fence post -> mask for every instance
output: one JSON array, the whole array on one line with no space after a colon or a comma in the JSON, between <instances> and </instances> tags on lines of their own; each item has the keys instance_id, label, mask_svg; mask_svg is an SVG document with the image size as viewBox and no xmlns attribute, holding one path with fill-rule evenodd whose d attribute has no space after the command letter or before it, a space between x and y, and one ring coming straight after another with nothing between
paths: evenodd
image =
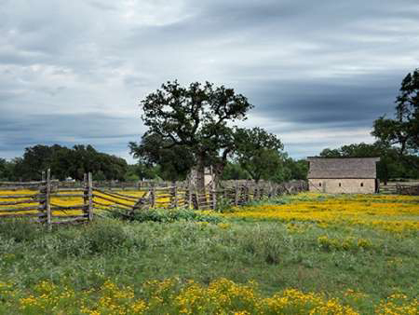
<instances>
[{"instance_id":1,"label":"fence post","mask_svg":"<svg viewBox=\"0 0 419 315\"><path fill-rule=\"evenodd\" d=\"M211 200L212 202L211 207L214 211L216 209L217 205L217 190L216 192L217 187L216 183L215 178L212 167L211 168L211 173L212 177L211 184Z\"/></svg>"},{"instance_id":2,"label":"fence post","mask_svg":"<svg viewBox=\"0 0 419 315\"><path fill-rule=\"evenodd\" d=\"M50 229L51 225L51 207L50 203L51 193L51 178L50 169L47 170L46 181L46 191L45 206L47 217L47 223Z\"/></svg>"},{"instance_id":3,"label":"fence post","mask_svg":"<svg viewBox=\"0 0 419 315\"><path fill-rule=\"evenodd\" d=\"M149 207L154 208L155 206L155 190L154 183L150 183L150 200L151 206Z\"/></svg>"},{"instance_id":4,"label":"fence post","mask_svg":"<svg viewBox=\"0 0 419 315\"><path fill-rule=\"evenodd\" d=\"M217 205L217 200L216 189L213 187L211 191L212 207L213 210L215 210Z\"/></svg>"},{"instance_id":5,"label":"fence post","mask_svg":"<svg viewBox=\"0 0 419 315\"><path fill-rule=\"evenodd\" d=\"M88 174L84 173L83 178L83 211L85 215L88 214L89 204L89 190L87 182L87 175Z\"/></svg>"},{"instance_id":6,"label":"fence post","mask_svg":"<svg viewBox=\"0 0 419 315\"><path fill-rule=\"evenodd\" d=\"M177 187L177 183L175 180L173 190L174 205L174 208L177 208L178 206L178 198Z\"/></svg>"},{"instance_id":7,"label":"fence post","mask_svg":"<svg viewBox=\"0 0 419 315\"><path fill-rule=\"evenodd\" d=\"M192 201L192 188L191 181L192 180L188 179L188 205L189 209L193 208Z\"/></svg>"},{"instance_id":8,"label":"fence post","mask_svg":"<svg viewBox=\"0 0 419 315\"><path fill-rule=\"evenodd\" d=\"M196 210L199 210L200 209L200 205L201 199L200 194L198 188L195 187L195 188L196 204L194 208L196 208Z\"/></svg>"},{"instance_id":9,"label":"fence post","mask_svg":"<svg viewBox=\"0 0 419 315\"><path fill-rule=\"evenodd\" d=\"M92 177L92 173L89 172L88 174L87 183L88 202L88 220L91 221L93 220L93 190Z\"/></svg>"},{"instance_id":10,"label":"fence post","mask_svg":"<svg viewBox=\"0 0 419 315\"><path fill-rule=\"evenodd\" d=\"M235 191L234 200L234 205L237 206L238 206L239 198L239 189L237 180L236 179L234 186Z\"/></svg>"}]
</instances>

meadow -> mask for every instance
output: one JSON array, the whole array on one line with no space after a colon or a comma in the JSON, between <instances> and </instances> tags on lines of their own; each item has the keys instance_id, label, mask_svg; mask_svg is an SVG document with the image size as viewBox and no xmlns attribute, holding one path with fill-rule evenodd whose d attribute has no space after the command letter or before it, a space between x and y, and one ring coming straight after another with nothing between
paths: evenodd
<instances>
[{"instance_id":1,"label":"meadow","mask_svg":"<svg viewBox=\"0 0 419 315\"><path fill-rule=\"evenodd\" d=\"M327 195L303 193L302 194L255 202L243 207L220 207L219 211L195 211L187 209L154 209L142 211L127 221L116 211L104 211L93 223L77 226L54 227L50 232L43 227L14 220L0 226L0 314L253 314L418 314L419 270L419 197L388 195Z\"/></svg>"}]
</instances>

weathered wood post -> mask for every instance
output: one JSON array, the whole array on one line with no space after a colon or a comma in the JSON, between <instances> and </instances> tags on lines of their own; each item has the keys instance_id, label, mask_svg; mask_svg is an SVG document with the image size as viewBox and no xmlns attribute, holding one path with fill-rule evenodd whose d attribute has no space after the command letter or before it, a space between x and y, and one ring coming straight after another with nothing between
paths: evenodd
<instances>
[{"instance_id":1,"label":"weathered wood post","mask_svg":"<svg viewBox=\"0 0 419 315\"><path fill-rule=\"evenodd\" d=\"M51 195L51 174L50 169L47 170L46 181L46 187L45 202L45 206L47 218L47 223L49 227L50 229L51 227L51 216L52 218L50 201Z\"/></svg>"},{"instance_id":2,"label":"weathered wood post","mask_svg":"<svg viewBox=\"0 0 419 315\"><path fill-rule=\"evenodd\" d=\"M261 185L263 186L259 188L259 198L260 200L263 199L265 191L265 185Z\"/></svg>"},{"instance_id":3,"label":"weathered wood post","mask_svg":"<svg viewBox=\"0 0 419 315\"><path fill-rule=\"evenodd\" d=\"M211 207L214 211L215 210L217 206L217 201L216 197L217 199L216 191L214 187L212 187L211 192L211 202L212 200Z\"/></svg>"},{"instance_id":4,"label":"weathered wood post","mask_svg":"<svg viewBox=\"0 0 419 315\"><path fill-rule=\"evenodd\" d=\"M177 183L175 180L173 188L173 204L174 208L177 208L178 206L178 196Z\"/></svg>"},{"instance_id":5,"label":"weathered wood post","mask_svg":"<svg viewBox=\"0 0 419 315\"><path fill-rule=\"evenodd\" d=\"M212 200L211 207L214 211L215 210L217 206L217 193L216 189L217 187L214 174L213 172L213 168L211 166L211 202Z\"/></svg>"},{"instance_id":6,"label":"weathered wood post","mask_svg":"<svg viewBox=\"0 0 419 315\"><path fill-rule=\"evenodd\" d=\"M196 187L195 192L196 200L196 204L194 208L196 208L198 211L200 208L201 199L199 190Z\"/></svg>"},{"instance_id":7,"label":"weathered wood post","mask_svg":"<svg viewBox=\"0 0 419 315\"><path fill-rule=\"evenodd\" d=\"M237 206L238 206L239 202L239 188L237 180L236 180L234 184L234 194L235 192L234 199L234 205Z\"/></svg>"},{"instance_id":8,"label":"weathered wood post","mask_svg":"<svg viewBox=\"0 0 419 315\"><path fill-rule=\"evenodd\" d=\"M253 185L253 200L257 200L258 196L258 184L254 184L256 185Z\"/></svg>"},{"instance_id":9,"label":"weathered wood post","mask_svg":"<svg viewBox=\"0 0 419 315\"><path fill-rule=\"evenodd\" d=\"M93 220L93 186L92 177L92 173L88 172L87 185L88 201L87 210L88 216L88 220L91 221Z\"/></svg>"},{"instance_id":10,"label":"weathered wood post","mask_svg":"<svg viewBox=\"0 0 419 315\"><path fill-rule=\"evenodd\" d=\"M188 193L188 206L190 210L191 206L193 209L192 200L192 189L191 180L192 179L188 178L188 185L187 189Z\"/></svg>"},{"instance_id":11,"label":"weathered wood post","mask_svg":"<svg viewBox=\"0 0 419 315\"><path fill-rule=\"evenodd\" d=\"M83 202L84 206L83 210L87 215L88 201L88 180L86 172L83 177Z\"/></svg>"},{"instance_id":12,"label":"weathered wood post","mask_svg":"<svg viewBox=\"0 0 419 315\"><path fill-rule=\"evenodd\" d=\"M153 181L151 184L150 182L150 205L151 203L150 207L153 208L155 207L156 196L155 195L155 189Z\"/></svg>"}]
</instances>

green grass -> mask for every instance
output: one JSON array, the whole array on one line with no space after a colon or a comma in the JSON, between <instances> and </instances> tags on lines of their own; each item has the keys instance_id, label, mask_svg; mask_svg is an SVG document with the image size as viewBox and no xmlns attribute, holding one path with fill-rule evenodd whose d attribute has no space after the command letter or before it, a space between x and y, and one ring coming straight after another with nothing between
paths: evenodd
<instances>
[{"instance_id":1,"label":"green grass","mask_svg":"<svg viewBox=\"0 0 419 315\"><path fill-rule=\"evenodd\" d=\"M419 291L419 239L417 233L401 235L375 230L367 227L347 226L330 226L323 228L314 223L295 222L292 226L279 222L248 222L241 220L230 220L228 225L218 225L219 219L211 221L199 215L195 216L185 212L173 216L157 213L150 212L131 222L113 218L99 219L92 224L82 226L58 227L49 232L42 227L19 222L0 225L0 282L13 282L19 290L28 291L42 280L48 280L59 285L66 285L78 290L101 287L106 279L122 285L129 285L139 290L143 282L150 279L178 278L183 280L193 279L202 284L207 284L221 276L241 284L251 280L258 282L262 293L268 295L286 288L295 288L303 291L325 292L328 296L344 298L344 293L348 288L367 294L373 303L395 292L401 292L414 298ZM361 311L370 313L372 305L359 305ZM160 214L165 219L156 219L156 214ZM319 241L325 236L327 241Z\"/></svg>"}]
</instances>

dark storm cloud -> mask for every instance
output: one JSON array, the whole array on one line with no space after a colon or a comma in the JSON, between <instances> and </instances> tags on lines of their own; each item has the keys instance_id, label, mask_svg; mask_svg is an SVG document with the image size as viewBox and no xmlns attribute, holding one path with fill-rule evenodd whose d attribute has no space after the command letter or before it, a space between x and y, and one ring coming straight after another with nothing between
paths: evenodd
<instances>
[{"instance_id":1,"label":"dark storm cloud","mask_svg":"<svg viewBox=\"0 0 419 315\"><path fill-rule=\"evenodd\" d=\"M368 76L368 81L360 75L355 82L326 82L306 81L302 80L293 82L258 82L261 86L249 92L253 100L257 105L259 113L267 117L276 117L280 119L310 125L337 124L341 125L351 123L352 126L360 126L371 125L373 120L386 113L393 111L395 96L398 92L398 85L403 76L388 76L384 81L382 77L378 80L372 76ZM367 86L364 81L370 82Z\"/></svg>"},{"instance_id":2,"label":"dark storm cloud","mask_svg":"<svg viewBox=\"0 0 419 315\"><path fill-rule=\"evenodd\" d=\"M373 120L384 114L392 115L395 100L402 77L419 65L419 3L415 0L387 1L378 0L360 1L228 0L197 1L187 0L154 0L90 1L41 0L34 2L23 0L0 0L0 156L12 157L21 154L24 147L39 143L72 145L78 143L90 143L105 151L128 157L127 142L139 139L145 128L141 123L138 105L142 98L168 80L178 79L185 84L195 81L208 81L233 87L248 97L255 107L245 125L263 127L279 135L292 156L299 157L316 154L325 147L372 140L369 134Z\"/></svg>"}]
</instances>

